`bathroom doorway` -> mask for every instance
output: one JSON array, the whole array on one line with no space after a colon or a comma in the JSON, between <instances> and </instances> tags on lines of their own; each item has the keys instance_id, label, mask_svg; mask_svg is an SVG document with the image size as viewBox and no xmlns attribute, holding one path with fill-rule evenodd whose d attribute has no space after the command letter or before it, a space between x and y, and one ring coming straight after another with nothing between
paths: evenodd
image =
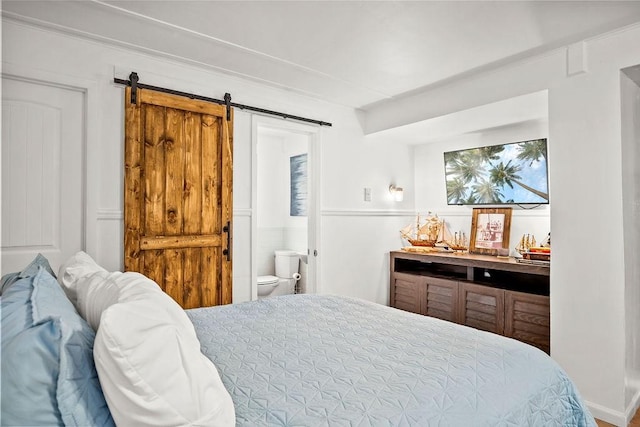
<instances>
[{"instance_id":1,"label":"bathroom doorway","mask_svg":"<svg viewBox=\"0 0 640 427\"><path fill-rule=\"evenodd\" d=\"M258 277L262 281L267 276L276 276L275 265L275 251L293 251L300 255L299 277L290 289L279 285L272 295L286 295L292 289L299 293L317 293L319 255L318 248L318 213L319 127L262 116L253 116L252 130L252 252L252 284L251 295L254 300L258 298ZM264 287L260 286L260 298L264 293Z\"/></svg>"}]
</instances>

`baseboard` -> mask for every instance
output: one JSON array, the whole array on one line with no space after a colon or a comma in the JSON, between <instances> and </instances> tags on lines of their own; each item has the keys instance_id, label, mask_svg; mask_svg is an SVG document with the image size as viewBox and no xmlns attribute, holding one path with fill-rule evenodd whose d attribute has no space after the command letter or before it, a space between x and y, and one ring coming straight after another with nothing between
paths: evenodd
<instances>
[{"instance_id":1,"label":"baseboard","mask_svg":"<svg viewBox=\"0 0 640 427\"><path fill-rule=\"evenodd\" d=\"M625 414L617 411L614 411L609 408L593 403L586 401L586 405L589 410L594 417L598 419L614 425L622 427L626 427L628 423L625 418Z\"/></svg>"},{"instance_id":2,"label":"baseboard","mask_svg":"<svg viewBox=\"0 0 640 427\"><path fill-rule=\"evenodd\" d=\"M628 425L633 418L636 412L640 406L640 390L638 390L634 395L625 412L625 416L626 420L625 426Z\"/></svg>"}]
</instances>

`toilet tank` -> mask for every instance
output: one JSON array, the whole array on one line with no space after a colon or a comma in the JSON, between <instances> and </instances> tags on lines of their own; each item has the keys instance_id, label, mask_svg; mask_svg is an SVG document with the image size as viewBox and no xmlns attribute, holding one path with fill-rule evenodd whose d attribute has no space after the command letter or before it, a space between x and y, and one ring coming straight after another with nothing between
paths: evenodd
<instances>
[{"instance_id":1,"label":"toilet tank","mask_svg":"<svg viewBox=\"0 0 640 427\"><path fill-rule=\"evenodd\" d=\"M275 253L275 272L277 277L282 278L292 278L294 274L298 273L299 265L299 255L296 251L280 250L276 250Z\"/></svg>"}]
</instances>

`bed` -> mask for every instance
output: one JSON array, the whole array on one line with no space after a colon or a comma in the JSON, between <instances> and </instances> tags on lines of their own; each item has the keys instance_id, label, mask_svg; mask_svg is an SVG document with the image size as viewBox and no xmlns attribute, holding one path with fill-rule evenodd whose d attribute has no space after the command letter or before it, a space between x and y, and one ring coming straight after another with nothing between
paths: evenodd
<instances>
[{"instance_id":1,"label":"bed","mask_svg":"<svg viewBox=\"0 0 640 427\"><path fill-rule=\"evenodd\" d=\"M337 296L290 295L231 305L182 311L154 282L136 273L107 272L84 253L78 253L54 275L43 256L35 259L26 269L2 278L2 425L111 425L311 426L596 426L571 380L549 356L534 347L497 335L357 299Z\"/></svg>"},{"instance_id":2,"label":"bed","mask_svg":"<svg viewBox=\"0 0 640 427\"><path fill-rule=\"evenodd\" d=\"M187 314L194 324L203 352L218 368L235 404L237 424L242 426L333 425L358 426L497 425L574 426L594 424L568 377L544 352L520 342L490 333L360 300L336 296L292 295L221 307L188 310Z\"/></svg>"}]
</instances>

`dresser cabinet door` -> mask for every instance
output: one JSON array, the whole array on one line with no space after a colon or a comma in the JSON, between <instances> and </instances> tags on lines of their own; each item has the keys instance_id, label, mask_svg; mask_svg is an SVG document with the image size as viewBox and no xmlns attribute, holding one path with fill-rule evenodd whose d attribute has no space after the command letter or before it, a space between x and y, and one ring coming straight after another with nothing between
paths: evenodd
<instances>
[{"instance_id":1,"label":"dresser cabinet door","mask_svg":"<svg viewBox=\"0 0 640 427\"><path fill-rule=\"evenodd\" d=\"M424 289L424 277L420 276L400 273L394 273L392 277L390 301L390 306L403 310L419 314L423 314L422 304Z\"/></svg>"},{"instance_id":2,"label":"dresser cabinet door","mask_svg":"<svg viewBox=\"0 0 640 427\"><path fill-rule=\"evenodd\" d=\"M460 290L460 318L462 324L483 330L499 334L504 334L504 290L478 285L467 283L461 283Z\"/></svg>"},{"instance_id":3,"label":"dresser cabinet door","mask_svg":"<svg viewBox=\"0 0 640 427\"><path fill-rule=\"evenodd\" d=\"M522 341L539 348L549 354L550 352L550 308L549 297L512 291L505 291L505 328L504 335Z\"/></svg>"},{"instance_id":4,"label":"dresser cabinet door","mask_svg":"<svg viewBox=\"0 0 640 427\"><path fill-rule=\"evenodd\" d=\"M458 322L458 300L458 281L431 277L425 277L426 286L426 290L424 314L434 317L453 322Z\"/></svg>"}]
</instances>

